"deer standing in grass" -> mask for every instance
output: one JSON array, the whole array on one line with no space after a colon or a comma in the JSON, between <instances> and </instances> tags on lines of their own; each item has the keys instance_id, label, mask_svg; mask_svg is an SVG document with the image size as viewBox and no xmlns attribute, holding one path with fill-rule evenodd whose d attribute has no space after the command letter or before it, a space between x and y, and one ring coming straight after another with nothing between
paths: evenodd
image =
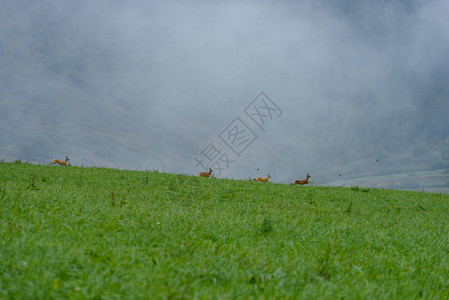
<instances>
[{"instance_id":1,"label":"deer standing in grass","mask_svg":"<svg viewBox=\"0 0 449 300\"><path fill-rule=\"evenodd\" d=\"M70 157L66 156L66 160L64 161L59 160L55 158L52 162L47 165L57 164L65 166L67 166L67 162L71 160L68 158Z\"/></svg>"},{"instance_id":2,"label":"deer standing in grass","mask_svg":"<svg viewBox=\"0 0 449 300\"><path fill-rule=\"evenodd\" d=\"M269 178L271 178L270 174L268 174L267 178L263 178L259 177L252 179L255 181L268 182Z\"/></svg>"},{"instance_id":3,"label":"deer standing in grass","mask_svg":"<svg viewBox=\"0 0 449 300\"><path fill-rule=\"evenodd\" d=\"M308 172L305 180L296 180L291 184L297 184L301 185L310 184L308 183L313 184L313 182L309 182L309 178L311 178L311 177Z\"/></svg>"},{"instance_id":4,"label":"deer standing in grass","mask_svg":"<svg viewBox=\"0 0 449 300\"><path fill-rule=\"evenodd\" d=\"M209 172L201 172L200 175L202 177L208 177L206 178L210 177L210 176L213 171L210 167L209 170Z\"/></svg>"}]
</instances>

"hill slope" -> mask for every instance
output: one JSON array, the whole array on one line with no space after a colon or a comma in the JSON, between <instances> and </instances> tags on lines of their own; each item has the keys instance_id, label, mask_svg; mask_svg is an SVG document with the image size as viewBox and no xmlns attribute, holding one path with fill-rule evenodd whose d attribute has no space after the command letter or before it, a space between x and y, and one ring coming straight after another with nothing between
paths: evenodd
<instances>
[{"instance_id":1,"label":"hill slope","mask_svg":"<svg viewBox=\"0 0 449 300\"><path fill-rule=\"evenodd\" d=\"M391 174L380 176L376 176L353 178L341 179L337 181L329 182L328 185L333 186L347 186L345 187L356 186L378 188L401 189L416 191L423 191L437 193L444 193L449 194L449 169L444 169L440 170Z\"/></svg>"},{"instance_id":2,"label":"hill slope","mask_svg":"<svg viewBox=\"0 0 449 300\"><path fill-rule=\"evenodd\" d=\"M90 168L48 166L0 163L0 298L146 298L150 295L157 298L259 298L384 298L445 297L449 288L447 255L449 195L356 188L333 188L283 185L145 172Z\"/></svg>"}]
</instances>

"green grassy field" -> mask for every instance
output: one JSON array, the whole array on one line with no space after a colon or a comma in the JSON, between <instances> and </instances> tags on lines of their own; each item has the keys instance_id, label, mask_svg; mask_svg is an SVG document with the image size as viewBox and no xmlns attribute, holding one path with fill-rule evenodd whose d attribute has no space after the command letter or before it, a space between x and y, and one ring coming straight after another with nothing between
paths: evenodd
<instances>
[{"instance_id":1,"label":"green grassy field","mask_svg":"<svg viewBox=\"0 0 449 300\"><path fill-rule=\"evenodd\" d=\"M323 298L384 299L449 298L449 195L374 189L300 186L175 175L158 173L107 169L0 163L0 299L124 299L164 299L257 298L274 299Z\"/></svg>"},{"instance_id":2,"label":"green grassy field","mask_svg":"<svg viewBox=\"0 0 449 300\"><path fill-rule=\"evenodd\" d=\"M417 191L423 191L437 193L444 193L449 194L449 169L440 169L442 170L425 171L406 173L391 174L382 176L376 176L347 179L343 179L327 183L331 186L359 186L381 188L397 189Z\"/></svg>"}]
</instances>

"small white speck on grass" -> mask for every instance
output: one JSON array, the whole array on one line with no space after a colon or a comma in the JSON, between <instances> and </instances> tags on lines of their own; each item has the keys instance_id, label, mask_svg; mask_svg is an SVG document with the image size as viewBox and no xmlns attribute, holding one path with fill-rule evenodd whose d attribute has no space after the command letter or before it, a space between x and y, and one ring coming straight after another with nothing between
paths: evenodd
<instances>
[{"instance_id":1,"label":"small white speck on grass","mask_svg":"<svg viewBox=\"0 0 449 300\"><path fill-rule=\"evenodd\" d=\"M158 221L156 225L160 225L160 221L159 223Z\"/></svg>"},{"instance_id":2,"label":"small white speck on grass","mask_svg":"<svg viewBox=\"0 0 449 300\"><path fill-rule=\"evenodd\" d=\"M358 266L357 265L353 265L353 268L358 271L362 274L364 273L362 269Z\"/></svg>"}]
</instances>

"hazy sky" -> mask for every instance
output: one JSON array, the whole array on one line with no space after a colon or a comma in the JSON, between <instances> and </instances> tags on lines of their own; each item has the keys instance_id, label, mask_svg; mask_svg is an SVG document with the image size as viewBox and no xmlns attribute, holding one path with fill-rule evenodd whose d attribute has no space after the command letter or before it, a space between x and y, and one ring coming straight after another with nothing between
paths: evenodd
<instances>
[{"instance_id":1,"label":"hazy sky","mask_svg":"<svg viewBox=\"0 0 449 300\"><path fill-rule=\"evenodd\" d=\"M155 169L194 174L200 171L193 160L236 117L245 118L243 110L262 90L284 111L281 116L270 121L265 132L253 127L258 137L240 157L232 157L235 162L226 175L239 178L275 173L279 182L303 176L307 171L325 174L324 163L332 146L345 153L358 150L354 134L358 130L381 130L379 121L392 113L413 109L415 88L435 74L447 73L449 44L449 2L443 0L429 1L249 1L230 1L215 3L203 1L168 2L160 1L20 1L5 1L0 7L0 108L2 123L0 154L9 159L22 159L43 163L56 157L71 156L73 164L145 169Z\"/></svg>"}]
</instances>

